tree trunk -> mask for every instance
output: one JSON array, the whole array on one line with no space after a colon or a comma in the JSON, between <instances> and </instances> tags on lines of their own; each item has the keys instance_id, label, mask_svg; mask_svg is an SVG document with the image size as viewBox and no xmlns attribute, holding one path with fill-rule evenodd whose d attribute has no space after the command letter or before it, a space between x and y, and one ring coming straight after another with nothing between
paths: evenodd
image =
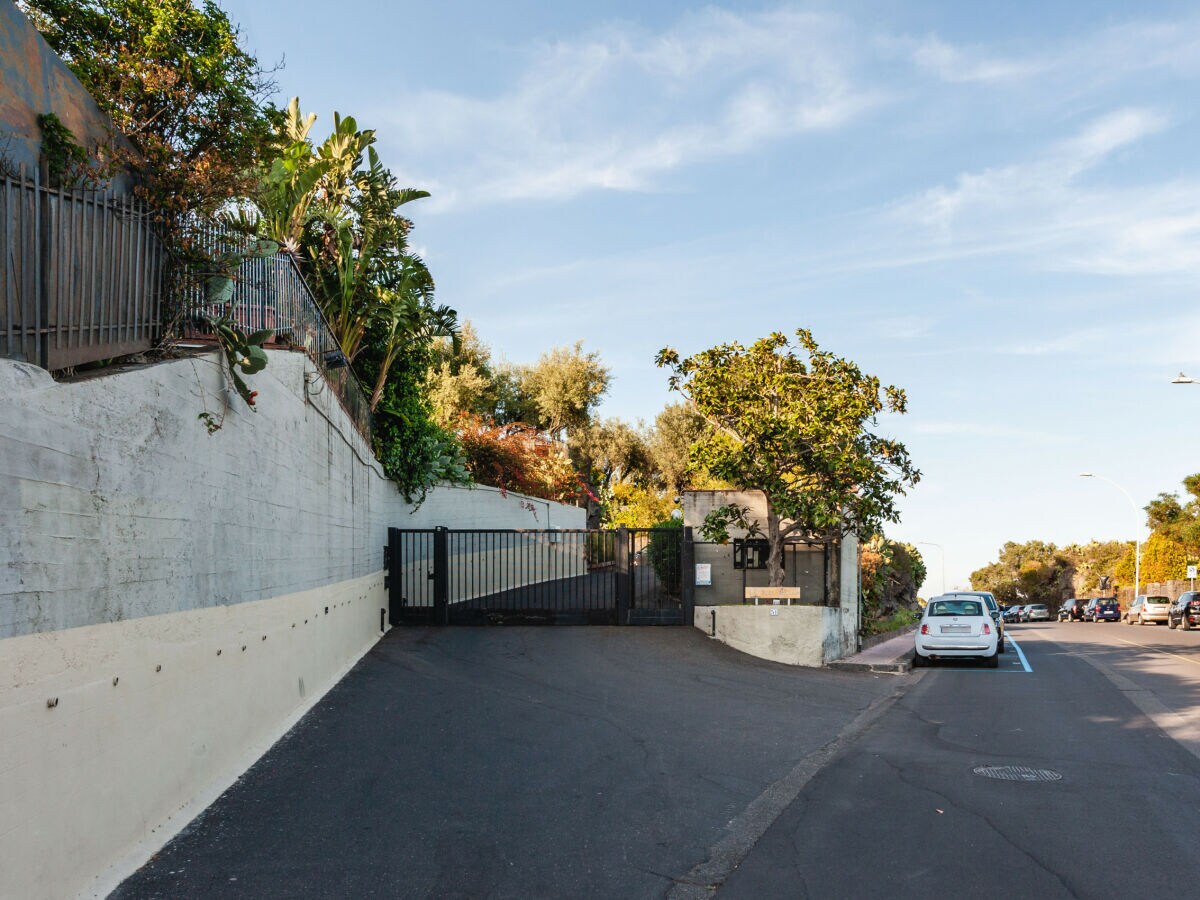
<instances>
[{"instance_id":1,"label":"tree trunk","mask_svg":"<svg viewBox=\"0 0 1200 900\"><path fill-rule=\"evenodd\" d=\"M769 550L767 564L770 587L779 587L784 585L783 550L783 541L780 532L780 522L769 496L766 498L767 514L767 537Z\"/></svg>"}]
</instances>

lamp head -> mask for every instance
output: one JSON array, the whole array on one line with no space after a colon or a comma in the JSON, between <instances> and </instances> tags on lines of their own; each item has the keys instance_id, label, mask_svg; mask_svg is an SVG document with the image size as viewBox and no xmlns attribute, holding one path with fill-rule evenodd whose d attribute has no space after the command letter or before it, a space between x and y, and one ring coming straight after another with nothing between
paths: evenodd
<instances>
[{"instance_id":1,"label":"lamp head","mask_svg":"<svg viewBox=\"0 0 1200 900\"><path fill-rule=\"evenodd\" d=\"M1196 379L1190 378L1181 372L1170 382L1173 384L1191 384L1196 383Z\"/></svg>"},{"instance_id":2,"label":"lamp head","mask_svg":"<svg viewBox=\"0 0 1200 900\"><path fill-rule=\"evenodd\" d=\"M1095 477L1093 473L1088 472L1084 472L1079 474L1079 477L1083 477L1088 478Z\"/></svg>"}]
</instances>

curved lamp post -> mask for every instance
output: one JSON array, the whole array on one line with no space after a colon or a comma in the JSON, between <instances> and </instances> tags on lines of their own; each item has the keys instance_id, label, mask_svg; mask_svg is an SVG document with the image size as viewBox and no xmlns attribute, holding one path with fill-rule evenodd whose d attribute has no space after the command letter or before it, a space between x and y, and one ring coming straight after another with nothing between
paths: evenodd
<instances>
[{"instance_id":1,"label":"curved lamp post","mask_svg":"<svg viewBox=\"0 0 1200 900\"><path fill-rule=\"evenodd\" d=\"M1200 383L1198 380L1187 376L1181 372L1175 378L1171 380L1171 384L1195 384Z\"/></svg>"},{"instance_id":2,"label":"curved lamp post","mask_svg":"<svg viewBox=\"0 0 1200 900\"><path fill-rule=\"evenodd\" d=\"M939 550L941 562L941 594L946 594L945 564L945 558L944 549L942 545L936 543L925 541L916 541L918 545L932 546Z\"/></svg>"},{"instance_id":3,"label":"curved lamp post","mask_svg":"<svg viewBox=\"0 0 1200 900\"><path fill-rule=\"evenodd\" d=\"M1097 478L1117 488L1129 501L1134 512L1135 522L1135 582L1134 599L1138 596L1140 589L1140 521L1137 507L1129 493L1120 485L1105 476L1088 473L1080 473L1080 477L1089 478ZM1186 382L1177 382L1174 383L1191 383L1190 380ZM1181 372L1180 378L1184 377Z\"/></svg>"}]
</instances>

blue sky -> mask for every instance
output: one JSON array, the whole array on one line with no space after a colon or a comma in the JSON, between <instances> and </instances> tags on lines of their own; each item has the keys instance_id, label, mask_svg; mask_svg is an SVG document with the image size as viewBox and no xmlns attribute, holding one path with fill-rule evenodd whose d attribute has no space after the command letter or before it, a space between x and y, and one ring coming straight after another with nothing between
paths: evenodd
<instances>
[{"instance_id":1,"label":"blue sky","mask_svg":"<svg viewBox=\"0 0 1200 900\"><path fill-rule=\"evenodd\" d=\"M1200 467L1193 445L1200 418L1200 387L1168 384L1180 369L1200 377L1200 129L1194 101L1200 87L1200 12L1192 3L1049 2L992 4L898 2L785 5L654 3L283 3L225 0L224 6L264 62L286 57L278 98L299 95L323 134L335 109L377 129L383 160L408 183L434 195L408 208L417 225L412 238L437 277L440 299L474 322L495 353L522 363L550 347L582 339L611 365L616 379L601 414L650 419L669 398L653 353L668 343L687 353L721 342L808 326L821 344L908 391L911 412L880 424L906 441L923 476L889 535L944 545L947 587L960 586L1009 539L1067 542L1133 537L1134 513L1119 492L1078 472L1102 473L1126 487L1139 506ZM942 588L938 550L923 546L930 570L926 593Z\"/></svg>"}]
</instances>

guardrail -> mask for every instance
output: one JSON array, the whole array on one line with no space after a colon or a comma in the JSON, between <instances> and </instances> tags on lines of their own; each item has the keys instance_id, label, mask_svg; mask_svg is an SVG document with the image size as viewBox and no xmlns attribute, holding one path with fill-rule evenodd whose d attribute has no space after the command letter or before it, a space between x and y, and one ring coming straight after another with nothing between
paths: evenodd
<instances>
[{"instance_id":1,"label":"guardrail","mask_svg":"<svg viewBox=\"0 0 1200 900\"><path fill-rule=\"evenodd\" d=\"M282 251L270 257L243 259L234 277L233 296L225 303L210 305L204 293L205 273L194 263L180 280L175 302L181 318L180 331L185 337L212 339L211 318L227 312L240 328L248 332L269 329L275 332L275 346L303 350L320 370L358 431L369 441L371 437L371 412L366 392L351 370L341 348L308 285L291 254ZM206 222L189 228L189 239L198 253L212 257L246 245L250 239Z\"/></svg>"}]
</instances>

